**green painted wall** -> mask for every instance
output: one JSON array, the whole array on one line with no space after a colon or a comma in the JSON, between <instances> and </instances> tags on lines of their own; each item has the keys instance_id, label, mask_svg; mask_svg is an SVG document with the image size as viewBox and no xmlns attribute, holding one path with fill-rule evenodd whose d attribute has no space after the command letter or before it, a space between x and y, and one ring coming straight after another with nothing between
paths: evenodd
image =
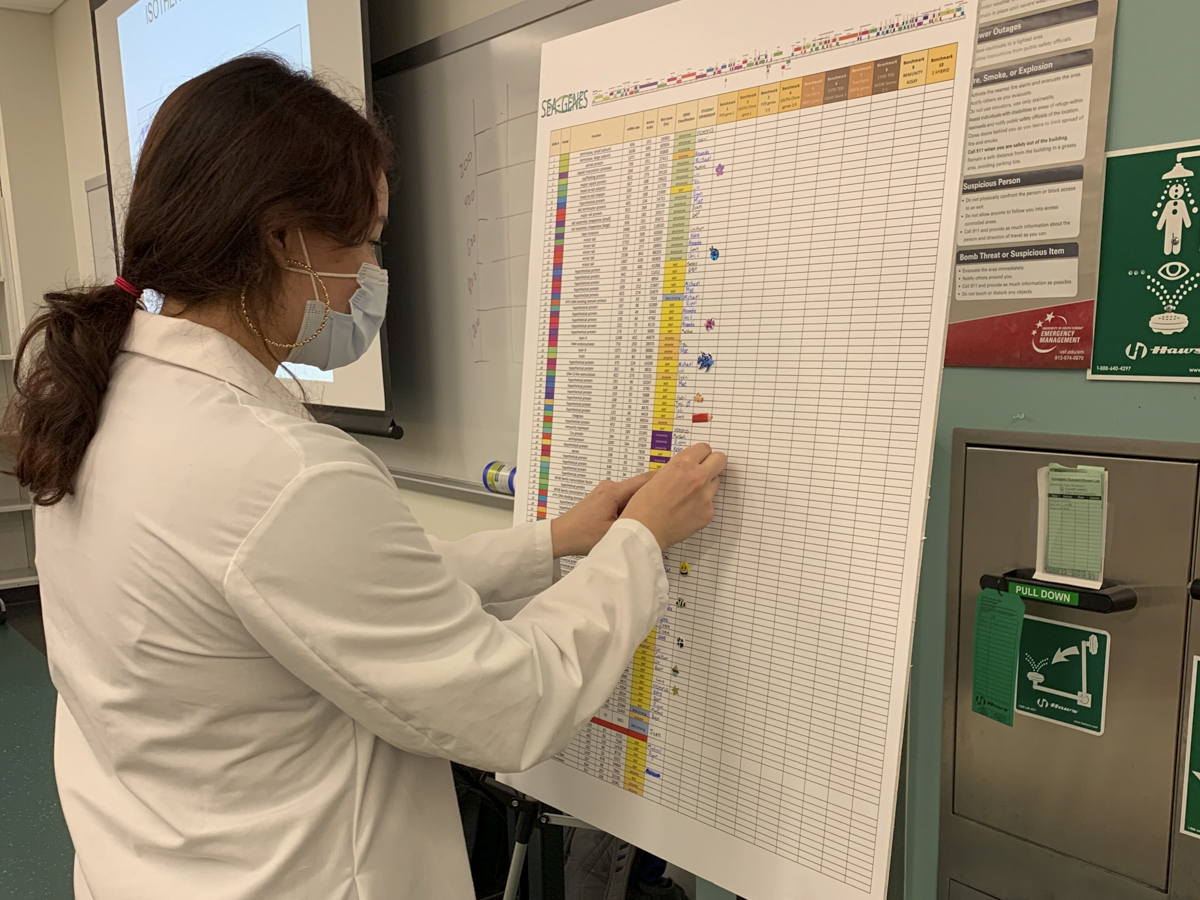
<instances>
[{"instance_id":1,"label":"green painted wall","mask_svg":"<svg viewBox=\"0 0 1200 900\"><path fill-rule=\"evenodd\" d=\"M907 886L908 900L927 900L936 896L941 731L951 438L954 427L967 427L1200 442L1200 385L1088 382L1082 373L981 369L950 369L944 373L918 609L912 671ZM1110 115L1108 148L1114 150L1187 140L1200 140L1200 99L1196 91L1196 36L1200 34L1200 3L1195 0L1120 0Z\"/></svg>"}]
</instances>

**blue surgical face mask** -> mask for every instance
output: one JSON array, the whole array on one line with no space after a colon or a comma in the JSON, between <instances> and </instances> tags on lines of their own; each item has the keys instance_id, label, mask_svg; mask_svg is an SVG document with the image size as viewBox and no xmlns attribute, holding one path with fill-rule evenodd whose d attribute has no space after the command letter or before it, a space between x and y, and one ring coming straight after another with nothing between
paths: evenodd
<instances>
[{"instance_id":1,"label":"blue surgical face mask","mask_svg":"<svg viewBox=\"0 0 1200 900\"><path fill-rule=\"evenodd\" d=\"M346 366L361 358L379 333L385 316L388 293L388 272L375 264L363 263L357 273L323 273L313 270L301 229L300 240L305 258L304 267L288 266L286 270L311 276L315 298L306 303L304 315L296 342L298 346L291 349L285 361L313 366L326 371ZM350 297L350 314L327 310L322 287L317 281L326 278L356 278L360 288Z\"/></svg>"}]
</instances>

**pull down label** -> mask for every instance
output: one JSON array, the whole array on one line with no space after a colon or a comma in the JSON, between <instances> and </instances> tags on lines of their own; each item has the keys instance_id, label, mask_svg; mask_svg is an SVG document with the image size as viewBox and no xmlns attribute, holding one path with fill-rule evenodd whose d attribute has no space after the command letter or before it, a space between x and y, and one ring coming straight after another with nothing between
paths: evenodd
<instances>
[{"instance_id":1,"label":"pull down label","mask_svg":"<svg viewBox=\"0 0 1200 900\"><path fill-rule=\"evenodd\" d=\"M1009 590L1019 597L1077 607L1079 603L1079 593L1063 589L1025 583L1009 580Z\"/></svg>"}]
</instances>

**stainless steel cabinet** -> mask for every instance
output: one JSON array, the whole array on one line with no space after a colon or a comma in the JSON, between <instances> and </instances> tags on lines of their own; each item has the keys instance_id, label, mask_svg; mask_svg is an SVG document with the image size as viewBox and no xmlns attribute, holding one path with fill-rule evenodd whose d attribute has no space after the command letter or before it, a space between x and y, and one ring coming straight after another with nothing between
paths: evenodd
<instances>
[{"instance_id":1,"label":"stainless steel cabinet","mask_svg":"<svg viewBox=\"0 0 1200 900\"><path fill-rule=\"evenodd\" d=\"M939 898L974 897L976 891L1000 900L1194 897L1200 840L1178 834L1181 722L1190 684L1185 682L1190 604L1187 586L1194 574L1199 446L1130 441L960 431L955 434L944 722ZM1104 631L1109 635L1104 730L1099 734L1018 713L1011 728L971 712L972 649L979 578L1034 565L1037 533L1037 469L1052 462L1103 466L1110 474L1105 576L1137 590L1135 608L1105 615L1026 599L1026 615Z\"/></svg>"}]
</instances>

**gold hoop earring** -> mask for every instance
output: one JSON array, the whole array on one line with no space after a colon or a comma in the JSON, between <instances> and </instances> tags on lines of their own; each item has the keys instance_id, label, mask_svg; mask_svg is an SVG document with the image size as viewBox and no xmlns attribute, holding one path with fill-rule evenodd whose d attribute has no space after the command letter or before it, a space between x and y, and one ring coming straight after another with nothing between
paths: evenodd
<instances>
[{"instance_id":1,"label":"gold hoop earring","mask_svg":"<svg viewBox=\"0 0 1200 900\"><path fill-rule=\"evenodd\" d=\"M325 309L321 324L315 332L307 338L301 341L292 343L282 343L265 338L251 320L246 309L246 296L244 288L240 295L240 305L243 316L248 326L254 334L265 343L271 346L283 349L294 349L305 345L315 339L321 332L327 324L331 311L330 301L327 289L320 275L307 264L295 260L285 259L287 265L305 269L316 280L322 292Z\"/></svg>"}]
</instances>

